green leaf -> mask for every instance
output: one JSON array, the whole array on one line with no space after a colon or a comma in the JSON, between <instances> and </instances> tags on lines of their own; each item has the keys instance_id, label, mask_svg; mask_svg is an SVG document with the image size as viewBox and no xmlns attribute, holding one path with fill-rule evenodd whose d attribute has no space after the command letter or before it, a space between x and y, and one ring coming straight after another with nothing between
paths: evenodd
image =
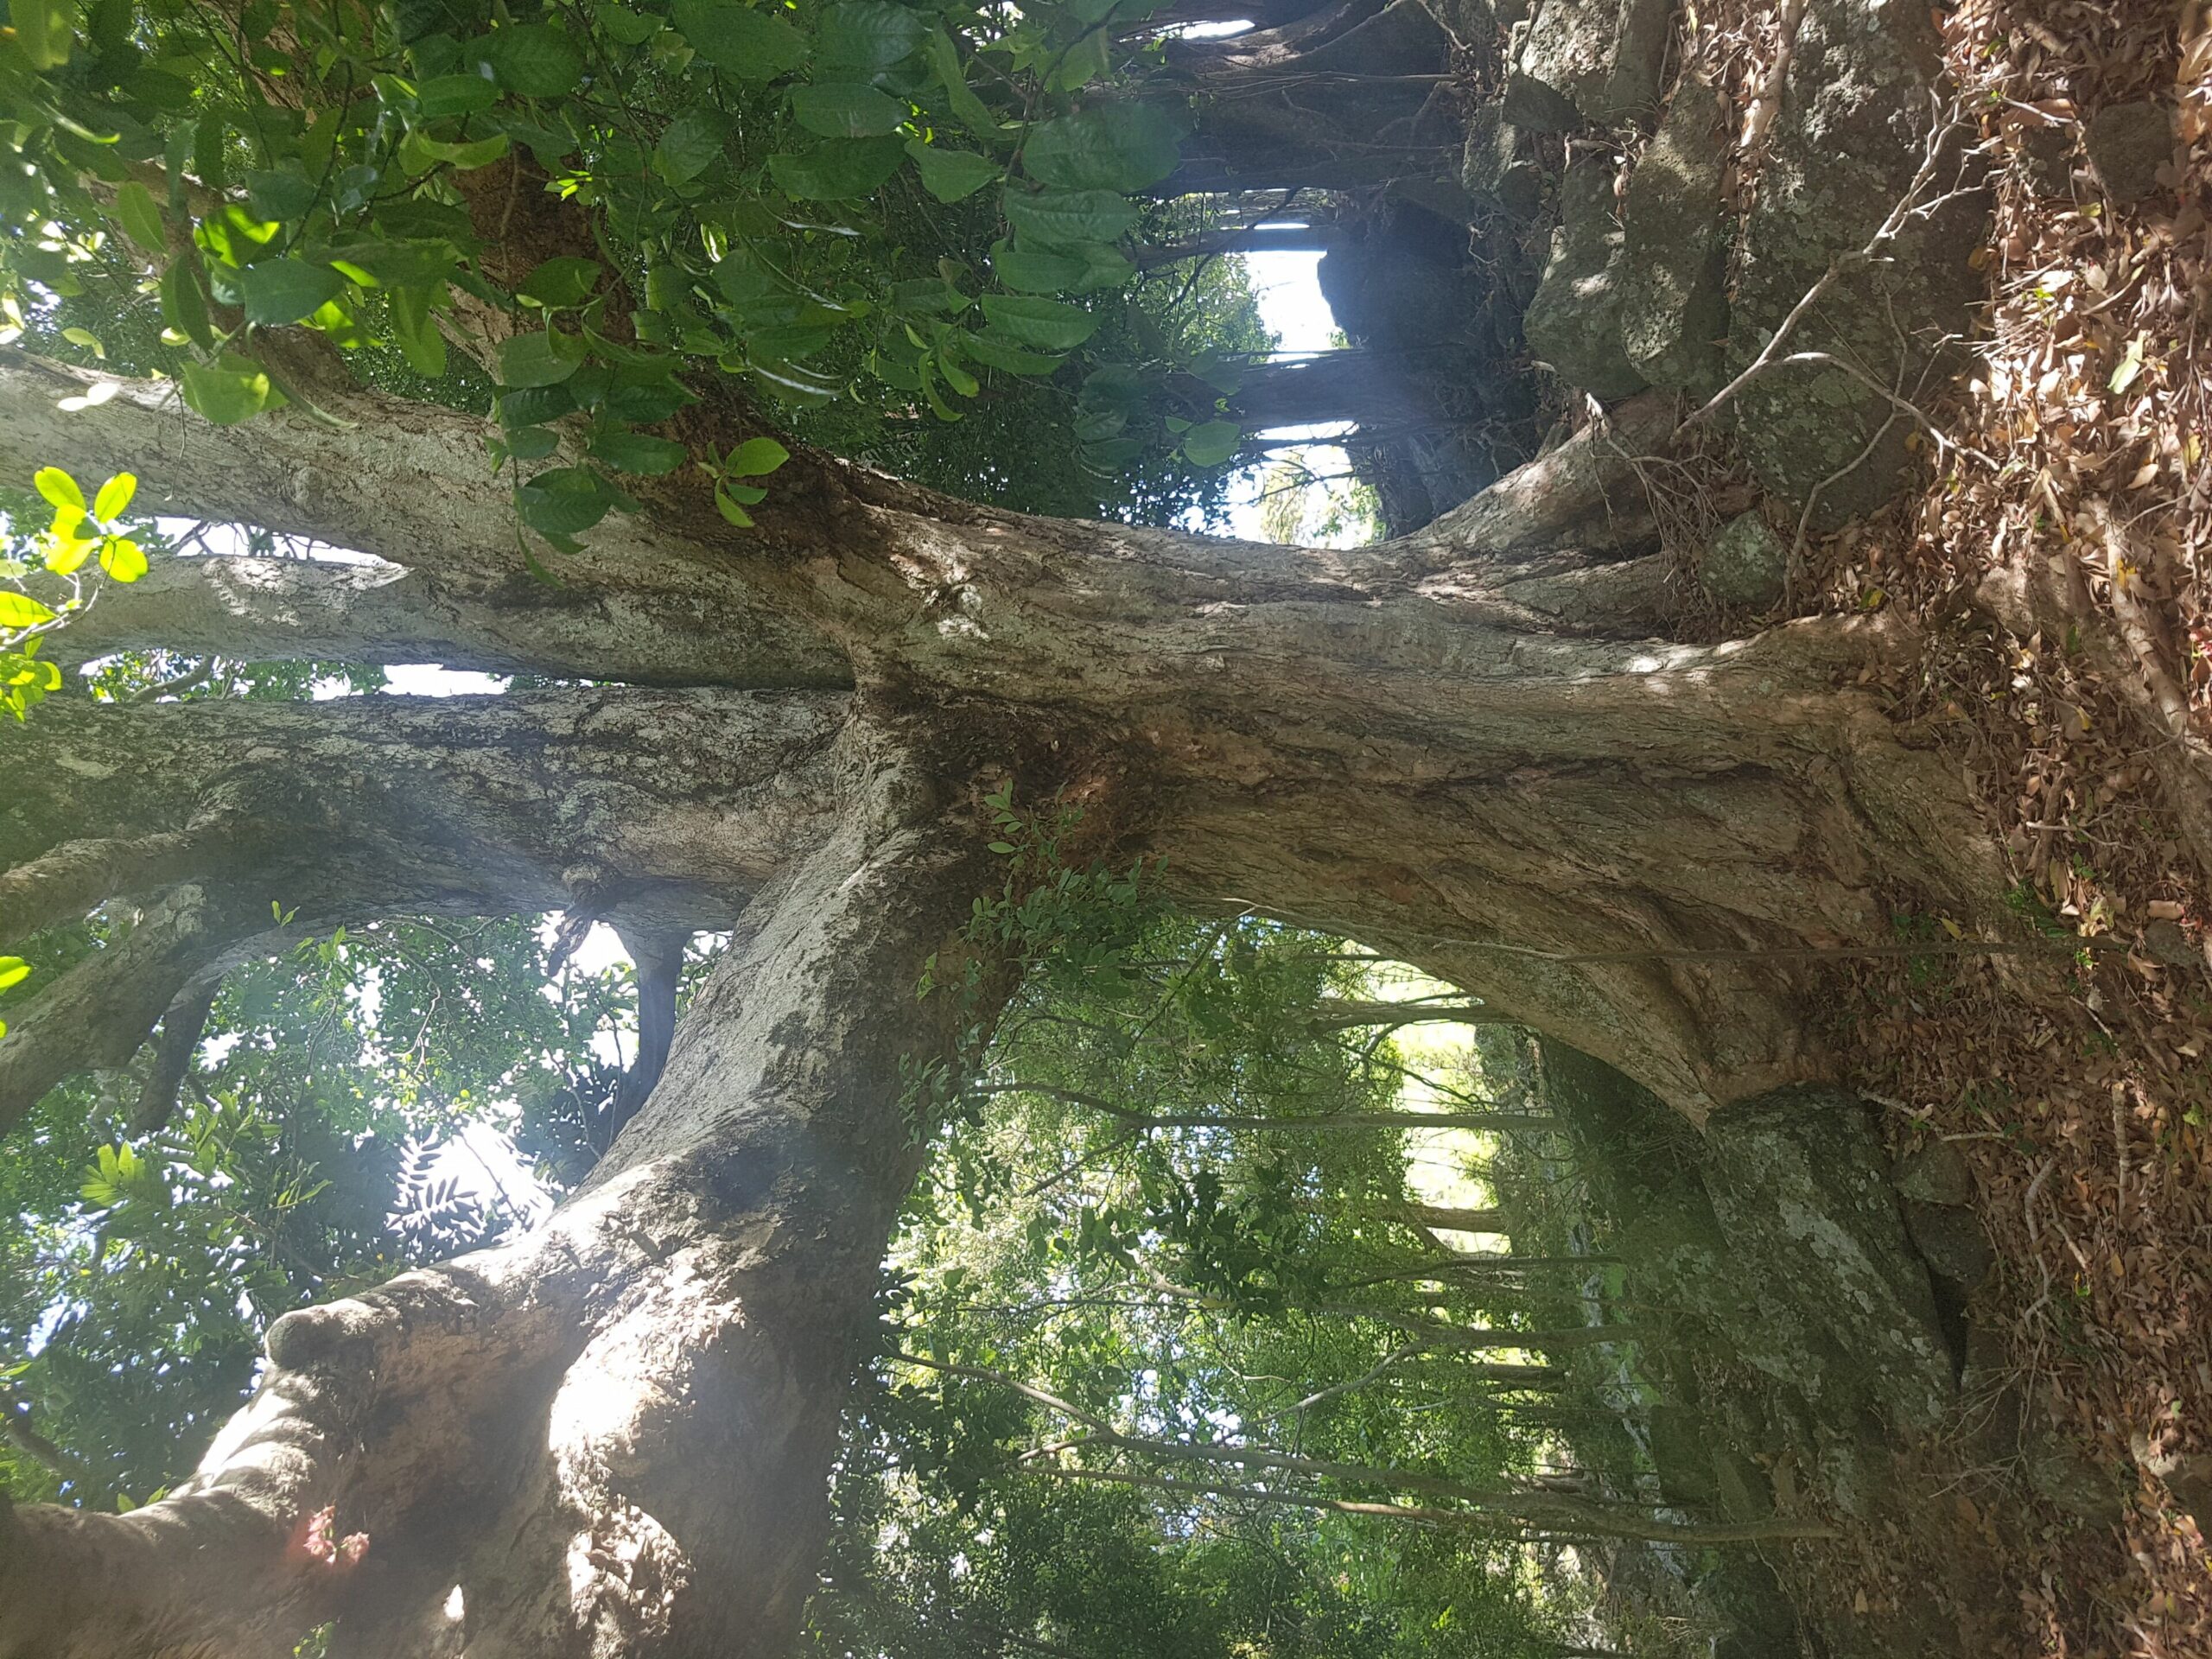
<instances>
[{"instance_id":1,"label":"green leaf","mask_svg":"<svg viewBox=\"0 0 2212 1659\"><path fill-rule=\"evenodd\" d=\"M58 509L71 511L80 516L86 511L86 504L80 488L70 474L60 468L50 466L38 469L33 479L34 486L40 496Z\"/></svg>"},{"instance_id":2,"label":"green leaf","mask_svg":"<svg viewBox=\"0 0 2212 1659\"><path fill-rule=\"evenodd\" d=\"M43 73L65 65L70 57L73 38L71 22L74 8L60 0L12 0L10 15L15 45L35 70Z\"/></svg>"},{"instance_id":3,"label":"green leaf","mask_svg":"<svg viewBox=\"0 0 2212 1659\"><path fill-rule=\"evenodd\" d=\"M851 3L834 4L823 9L817 29L816 59L824 68L859 72L857 78L865 79L895 66L921 48L929 36L929 24L919 12L887 0L856 0Z\"/></svg>"},{"instance_id":4,"label":"green leaf","mask_svg":"<svg viewBox=\"0 0 2212 1659\"><path fill-rule=\"evenodd\" d=\"M1056 91L1073 92L1108 72L1111 62L1111 38L1109 32L1102 29L1090 31L1080 39L1063 55L1048 84Z\"/></svg>"},{"instance_id":5,"label":"green leaf","mask_svg":"<svg viewBox=\"0 0 2212 1659\"><path fill-rule=\"evenodd\" d=\"M130 538L110 537L101 542L99 558L101 568L111 579L123 583L134 582L146 573L148 563L142 549Z\"/></svg>"},{"instance_id":6,"label":"green leaf","mask_svg":"<svg viewBox=\"0 0 2212 1659\"><path fill-rule=\"evenodd\" d=\"M632 432L611 430L597 434L590 446L590 454L620 472L657 477L674 471L686 461L689 454L683 444L665 439Z\"/></svg>"},{"instance_id":7,"label":"green leaf","mask_svg":"<svg viewBox=\"0 0 2212 1659\"><path fill-rule=\"evenodd\" d=\"M949 351L940 350L932 359L938 371L956 392L963 397L971 398L979 396L981 388L979 381L956 361Z\"/></svg>"},{"instance_id":8,"label":"green leaf","mask_svg":"<svg viewBox=\"0 0 2212 1659\"><path fill-rule=\"evenodd\" d=\"M0 588L0 628L34 628L43 621L53 621L54 613L26 593L13 593L10 588Z\"/></svg>"},{"instance_id":9,"label":"green leaf","mask_svg":"<svg viewBox=\"0 0 2212 1659\"><path fill-rule=\"evenodd\" d=\"M478 73L458 73L435 77L417 86L416 102L420 115L426 120L435 120L486 111L498 102L500 89L490 79Z\"/></svg>"},{"instance_id":10,"label":"green leaf","mask_svg":"<svg viewBox=\"0 0 2212 1659\"><path fill-rule=\"evenodd\" d=\"M718 114L706 109L694 108L679 114L664 127L654 152L655 168L671 184L689 183L721 157L726 136L724 125Z\"/></svg>"},{"instance_id":11,"label":"green leaf","mask_svg":"<svg viewBox=\"0 0 2212 1659\"><path fill-rule=\"evenodd\" d=\"M345 292L345 280L328 266L296 257L267 260L246 268L237 276L247 321L264 326L280 326L300 321Z\"/></svg>"},{"instance_id":12,"label":"green leaf","mask_svg":"<svg viewBox=\"0 0 2212 1659\"><path fill-rule=\"evenodd\" d=\"M11 956L0 956L0 990L10 988L29 976L32 970L30 964L22 958Z\"/></svg>"},{"instance_id":13,"label":"green leaf","mask_svg":"<svg viewBox=\"0 0 2212 1659\"><path fill-rule=\"evenodd\" d=\"M1045 294L1071 291L1081 279L1085 268L1081 257L1064 252L1045 253L999 242L991 249L991 270L1003 286L1022 292Z\"/></svg>"},{"instance_id":14,"label":"green leaf","mask_svg":"<svg viewBox=\"0 0 2212 1659\"><path fill-rule=\"evenodd\" d=\"M731 524L741 528L750 528L755 524L750 514L734 499L725 486L717 481L715 492L715 500L718 512Z\"/></svg>"},{"instance_id":15,"label":"green leaf","mask_svg":"<svg viewBox=\"0 0 2212 1659\"><path fill-rule=\"evenodd\" d=\"M1091 313L1060 301L1035 296L987 294L981 298L983 312L995 329L1018 344L1046 351L1066 351L1084 343L1097 328L1100 318Z\"/></svg>"},{"instance_id":16,"label":"green leaf","mask_svg":"<svg viewBox=\"0 0 2212 1659\"><path fill-rule=\"evenodd\" d=\"M854 82L796 86L790 93L793 116L802 128L826 137L852 138L876 137L893 132L908 119L908 105L868 86Z\"/></svg>"},{"instance_id":17,"label":"green leaf","mask_svg":"<svg viewBox=\"0 0 2212 1659\"><path fill-rule=\"evenodd\" d=\"M550 386L569 378L581 365L581 354L570 355L556 346L553 335L535 331L510 337L499 350L500 384L505 387L526 389Z\"/></svg>"},{"instance_id":18,"label":"green leaf","mask_svg":"<svg viewBox=\"0 0 2212 1659\"><path fill-rule=\"evenodd\" d=\"M597 524L613 505L613 495L588 467L574 467L551 469L537 475L518 488L516 498L520 516L531 527L550 536L572 536Z\"/></svg>"},{"instance_id":19,"label":"green leaf","mask_svg":"<svg viewBox=\"0 0 2212 1659\"><path fill-rule=\"evenodd\" d=\"M747 366L763 390L780 401L802 407L817 406L836 400L842 390L841 381L819 375L788 362L753 360Z\"/></svg>"},{"instance_id":20,"label":"green leaf","mask_svg":"<svg viewBox=\"0 0 2212 1659\"><path fill-rule=\"evenodd\" d=\"M1024 169L1041 182L1066 191L1138 191L1165 178L1178 166L1180 134L1179 124L1157 108L1134 103L1102 104L1044 122L1031 131L1021 151Z\"/></svg>"},{"instance_id":21,"label":"green leaf","mask_svg":"<svg viewBox=\"0 0 2212 1659\"><path fill-rule=\"evenodd\" d=\"M784 18L724 0L676 0L672 13L675 26L702 59L738 79L766 81L794 69L806 58L807 44L800 32Z\"/></svg>"},{"instance_id":22,"label":"green leaf","mask_svg":"<svg viewBox=\"0 0 2212 1659\"><path fill-rule=\"evenodd\" d=\"M1089 243L1113 243L1136 224L1140 210L1124 197L1107 190L1058 192L1031 195L1009 194L1005 207L1008 221L1019 237L1047 247L1065 248Z\"/></svg>"},{"instance_id":23,"label":"green leaf","mask_svg":"<svg viewBox=\"0 0 2212 1659\"><path fill-rule=\"evenodd\" d=\"M495 414L501 425L510 430L543 423L574 411L578 406L570 389L564 385L550 384L541 387L505 390L495 403Z\"/></svg>"},{"instance_id":24,"label":"green leaf","mask_svg":"<svg viewBox=\"0 0 2212 1659\"><path fill-rule=\"evenodd\" d=\"M962 200L1003 175L1000 165L990 158L969 152L941 148L918 138L906 142L906 151L916 162L923 185L936 200L949 203Z\"/></svg>"},{"instance_id":25,"label":"green leaf","mask_svg":"<svg viewBox=\"0 0 2212 1659\"><path fill-rule=\"evenodd\" d=\"M2143 366L2145 338L2139 333L2132 340L2122 360L2114 369L2108 381L2108 391L2114 395L2124 394L2138 378Z\"/></svg>"},{"instance_id":26,"label":"green leaf","mask_svg":"<svg viewBox=\"0 0 2212 1659\"><path fill-rule=\"evenodd\" d=\"M151 191L143 184L133 179L118 190L115 205L116 216L132 241L149 252L159 256L167 254L167 237L162 213Z\"/></svg>"},{"instance_id":27,"label":"green leaf","mask_svg":"<svg viewBox=\"0 0 2212 1659\"><path fill-rule=\"evenodd\" d=\"M189 257L180 255L166 270L158 286L163 322L204 350L213 350L214 337L207 299Z\"/></svg>"},{"instance_id":28,"label":"green leaf","mask_svg":"<svg viewBox=\"0 0 2212 1659\"><path fill-rule=\"evenodd\" d=\"M181 385L186 403L202 416L217 424L237 424L268 410L283 406L285 400L261 368L246 359L226 355L219 365L187 364L181 370Z\"/></svg>"},{"instance_id":29,"label":"green leaf","mask_svg":"<svg viewBox=\"0 0 2212 1659\"><path fill-rule=\"evenodd\" d=\"M92 516L103 521L113 520L127 510L135 495L138 481L135 474L124 471L112 475L102 485L94 499L92 509Z\"/></svg>"},{"instance_id":30,"label":"green leaf","mask_svg":"<svg viewBox=\"0 0 2212 1659\"><path fill-rule=\"evenodd\" d=\"M1040 376L1052 373L1065 359L1061 357L1036 354L987 334L965 334L960 342L969 356L992 368L1022 376Z\"/></svg>"},{"instance_id":31,"label":"green leaf","mask_svg":"<svg viewBox=\"0 0 2212 1659\"><path fill-rule=\"evenodd\" d=\"M0 589L0 626L13 628L29 627L54 620L57 613L28 595L10 589Z\"/></svg>"},{"instance_id":32,"label":"green leaf","mask_svg":"<svg viewBox=\"0 0 2212 1659\"><path fill-rule=\"evenodd\" d=\"M497 81L505 90L527 98L556 99L574 90L582 82L585 64L582 53L564 33L547 23L505 26L472 44L478 59L489 65Z\"/></svg>"},{"instance_id":33,"label":"green leaf","mask_svg":"<svg viewBox=\"0 0 2212 1659\"><path fill-rule=\"evenodd\" d=\"M428 379L442 378L448 366L446 342L434 316L434 305L442 289L412 286L393 289L389 294L389 312L394 337L410 367Z\"/></svg>"},{"instance_id":34,"label":"green leaf","mask_svg":"<svg viewBox=\"0 0 2212 1659\"><path fill-rule=\"evenodd\" d=\"M790 458L790 452L781 442L771 437L756 437L741 442L731 451L723 462L723 472L736 477L766 476L779 469Z\"/></svg>"},{"instance_id":35,"label":"green leaf","mask_svg":"<svg viewBox=\"0 0 2212 1659\"><path fill-rule=\"evenodd\" d=\"M988 108L968 85L955 44L942 27L932 29L926 44L926 57L935 79L946 92L955 117L976 137L989 142L999 138L1000 129Z\"/></svg>"},{"instance_id":36,"label":"green leaf","mask_svg":"<svg viewBox=\"0 0 2212 1659\"><path fill-rule=\"evenodd\" d=\"M427 157L421 170L427 170L430 163L447 162L460 170L470 170L485 166L505 155L509 146L509 137L504 131L468 142L448 142L435 140L418 131L410 133L405 142Z\"/></svg>"},{"instance_id":37,"label":"green leaf","mask_svg":"<svg viewBox=\"0 0 2212 1659\"><path fill-rule=\"evenodd\" d=\"M352 280L367 285L388 288L436 286L448 280L459 260L451 243L433 238L395 240L380 239L345 244L327 250L329 262Z\"/></svg>"},{"instance_id":38,"label":"green leaf","mask_svg":"<svg viewBox=\"0 0 2212 1659\"><path fill-rule=\"evenodd\" d=\"M54 530L49 533L49 543L43 562L46 569L55 575L68 575L82 566L97 543L97 538L79 539L74 525L64 529L58 518Z\"/></svg>"},{"instance_id":39,"label":"green leaf","mask_svg":"<svg viewBox=\"0 0 2212 1659\"><path fill-rule=\"evenodd\" d=\"M548 308L570 308L581 306L591 297L604 271L597 260L574 256L556 256L538 264L518 289L518 295Z\"/></svg>"},{"instance_id":40,"label":"green leaf","mask_svg":"<svg viewBox=\"0 0 2212 1659\"><path fill-rule=\"evenodd\" d=\"M802 156L771 156L767 163L772 178L785 194L799 200L843 200L871 195L895 174L906 159L905 149L894 136L863 139L832 140Z\"/></svg>"},{"instance_id":41,"label":"green leaf","mask_svg":"<svg viewBox=\"0 0 2212 1659\"><path fill-rule=\"evenodd\" d=\"M1242 444L1243 434L1241 427L1233 422L1212 421L1194 427L1184 437L1181 447L1185 456L1195 465L1208 467L1220 465L1235 454Z\"/></svg>"},{"instance_id":42,"label":"green leaf","mask_svg":"<svg viewBox=\"0 0 2212 1659\"><path fill-rule=\"evenodd\" d=\"M645 425L664 420L696 400L690 392L666 375L626 383L619 382L609 389L604 404L608 413L617 418Z\"/></svg>"},{"instance_id":43,"label":"green leaf","mask_svg":"<svg viewBox=\"0 0 2212 1659\"><path fill-rule=\"evenodd\" d=\"M245 175L250 201L257 216L266 221L294 221L305 217L312 210L317 194L316 183L296 167L290 169L253 170Z\"/></svg>"},{"instance_id":44,"label":"green leaf","mask_svg":"<svg viewBox=\"0 0 2212 1659\"><path fill-rule=\"evenodd\" d=\"M601 4L596 10L596 18L601 31L620 44L632 47L641 45L658 33L664 25L660 18L642 14L617 4Z\"/></svg>"},{"instance_id":45,"label":"green leaf","mask_svg":"<svg viewBox=\"0 0 2212 1659\"><path fill-rule=\"evenodd\" d=\"M993 244L991 256L994 270L1005 286L1024 292L1088 294L1119 286L1133 279L1136 268L1119 250L1104 244L1085 244L1047 253L1001 243Z\"/></svg>"}]
</instances>

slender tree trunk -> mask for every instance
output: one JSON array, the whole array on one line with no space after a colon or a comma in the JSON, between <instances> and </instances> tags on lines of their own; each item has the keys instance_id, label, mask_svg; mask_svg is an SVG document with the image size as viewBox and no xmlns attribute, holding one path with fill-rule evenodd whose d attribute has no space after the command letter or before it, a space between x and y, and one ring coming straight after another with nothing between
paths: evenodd
<instances>
[{"instance_id":1,"label":"slender tree trunk","mask_svg":"<svg viewBox=\"0 0 2212 1659\"><path fill-rule=\"evenodd\" d=\"M1229 416L1252 431L1351 422L1365 428L1433 423L1439 417L1434 405L1420 396L1409 376L1414 365L1390 354L1353 350L1325 353L1306 359L1255 364L1243 370L1237 390L1225 397ZM1190 376L1178 379L1174 389L1189 398L1192 413L1209 417L1219 393Z\"/></svg>"},{"instance_id":2,"label":"slender tree trunk","mask_svg":"<svg viewBox=\"0 0 2212 1659\"><path fill-rule=\"evenodd\" d=\"M1163 195L1231 193L1262 188L1356 189L1404 177L1439 175L1460 143L1459 122L1440 95L1451 60L1451 41L1419 0L1344 0L1283 27L1211 41L1171 42L1166 56L1170 68L1186 79L1200 99L1198 130L1185 146L1183 164L1156 190Z\"/></svg>"},{"instance_id":3,"label":"slender tree trunk","mask_svg":"<svg viewBox=\"0 0 2212 1659\"><path fill-rule=\"evenodd\" d=\"M1326 252L1339 243L1342 233L1337 226L1325 223L1276 224L1262 223L1209 232L1179 243L1141 245L1130 251L1140 270L1150 270L1190 259L1244 254L1277 252Z\"/></svg>"}]
</instances>

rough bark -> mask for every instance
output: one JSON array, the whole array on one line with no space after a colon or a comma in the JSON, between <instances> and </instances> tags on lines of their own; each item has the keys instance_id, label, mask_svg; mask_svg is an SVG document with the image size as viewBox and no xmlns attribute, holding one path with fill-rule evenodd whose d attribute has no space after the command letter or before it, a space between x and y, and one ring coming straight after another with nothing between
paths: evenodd
<instances>
[{"instance_id":1,"label":"rough bark","mask_svg":"<svg viewBox=\"0 0 2212 1659\"><path fill-rule=\"evenodd\" d=\"M213 556L160 562L137 584L111 589L56 639L54 659L69 665L116 652L154 648L241 660L307 659L335 663L423 663L495 674L531 673L652 685L842 687L850 684L849 669L835 652L800 651L785 662L763 661L757 613L716 599L708 579L694 593L640 592L563 569L557 586L522 571L475 575L434 565L411 569L380 562L346 565L311 560Z\"/></svg>"},{"instance_id":2,"label":"rough bark","mask_svg":"<svg viewBox=\"0 0 2212 1659\"><path fill-rule=\"evenodd\" d=\"M582 1191L534 1234L272 1326L270 1375L186 1488L127 1516L37 1508L0 1516L0 1654L6 1659L278 1659L315 1624L338 1617L333 1653L385 1656L453 1624L472 1659L600 1659L644 1653L749 1659L787 1651L826 1519L826 1472L848 1374L868 1338L876 1268L921 1152L906 1094L917 1065L945 1060L979 1010L956 996L913 995L925 958L961 950L957 931L988 872L973 799L939 794L947 775L867 730L841 746L845 810L835 830L746 915L651 1100Z\"/></svg>"}]
</instances>

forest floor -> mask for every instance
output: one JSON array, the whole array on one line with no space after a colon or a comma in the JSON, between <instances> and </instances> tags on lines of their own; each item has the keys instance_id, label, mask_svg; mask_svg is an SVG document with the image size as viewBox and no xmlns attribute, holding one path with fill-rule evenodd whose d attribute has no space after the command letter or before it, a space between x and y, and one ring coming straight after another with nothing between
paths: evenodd
<instances>
[{"instance_id":1,"label":"forest floor","mask_svg":"<svg viewBox=\"0 0 2212 1659\"><path fill-rule=\"evenodd\" d=\"M1859 1570L1807 1573L1837 1622L1869 1630L1938 1618L1962 1653L2184 1659L2212 1649L2212 874L2179 800L2212 728L2212 12L2199 3L1974 0L1942 19L1954 74L1974 101L1997 171L1994 233L1979 256L1993 296L1969 379L1928 411L1934 427L2001 465L1938 446L1925 494L1815 550L1830 609L1897 608L1917 619L1932 646L1916 675L1886 685L1898 721L1967 767L2012 873L2012 907L2075 954L1887 958L1853 972L1835 1038L1902 1152L1940 1135L1966 1154L1998 1266L1974 1301L1964 1414L1955 1433L1914 1454L1912 1503L1852 1540ZM2141 201L2115 208L2074 142L2095 111L2143 99L2178 111L2174 157ZM1973 599L2021 560L2051 561L2074 619L2056 634L2005 632ZM1899 901L1901 938L1957 938L1959 918L1915 913Z\"/></svg>"}]
</instances>

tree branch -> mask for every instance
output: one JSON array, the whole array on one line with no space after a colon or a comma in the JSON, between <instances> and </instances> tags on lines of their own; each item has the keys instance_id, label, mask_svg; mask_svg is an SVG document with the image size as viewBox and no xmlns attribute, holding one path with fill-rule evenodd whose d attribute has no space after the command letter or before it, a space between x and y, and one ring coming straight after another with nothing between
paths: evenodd
<instances>
[{"instance_id":1,"label":"tree branch","mask_svg":"<svg viewBox=\"0 0 2212 1659\"><path fill-rule=\"evenodd\" d=\"M278 918L312 931L389 915L512 914L566 907L586 887L599 913L646 937L729 925L753 893L825 833L837 793L823 753L845 714L845 699L825 694L592 690L441 700L364 696L305 705L215 699L121 709L55 698L16 740L10 761L41 784L0 805L0 855L49 921L156 880L181 880L123 942L97 954L31 1000L0 1047L0 1129L16 1120L53 1084L78 1070L122 1065L194 975L220 972ZM141 1109L158 1116L190 1056L185 1006ZM657 1043L672 1024L672 968L643 1008ZM56 846L60 833L82 828L95 839ZM114 847L154 847L124 857Z\"/></svg>"},{"instance_id":2,"label":"tree branch","mask_svg":"<svg viewBox=\"0 0 2212 1659\"><path fill-rule=\"evenodd\" d=\"M230 947L270 926L268 901L235 890L187 885L175 888L147 911L128 935L77 964L28 1003L0 1041L0 1135L13 1127L54 1085L82 1070L118 1067L126 1062L188 981Z\"/></svg>"},{"instance_id":3,"label":"tree branch","mask_svg":"<svg viewBox=\"0 0 2212 1659\"><path fill-rule=\"evenodd\" d=\"M215 999L225 978L219 970L207 970L189 980L162 1015L153 1061L128 1127L133 1135L149 1135L166 1127L175 1110L181 1085L190 1071Z\"/></svg>"}]
</instances>

